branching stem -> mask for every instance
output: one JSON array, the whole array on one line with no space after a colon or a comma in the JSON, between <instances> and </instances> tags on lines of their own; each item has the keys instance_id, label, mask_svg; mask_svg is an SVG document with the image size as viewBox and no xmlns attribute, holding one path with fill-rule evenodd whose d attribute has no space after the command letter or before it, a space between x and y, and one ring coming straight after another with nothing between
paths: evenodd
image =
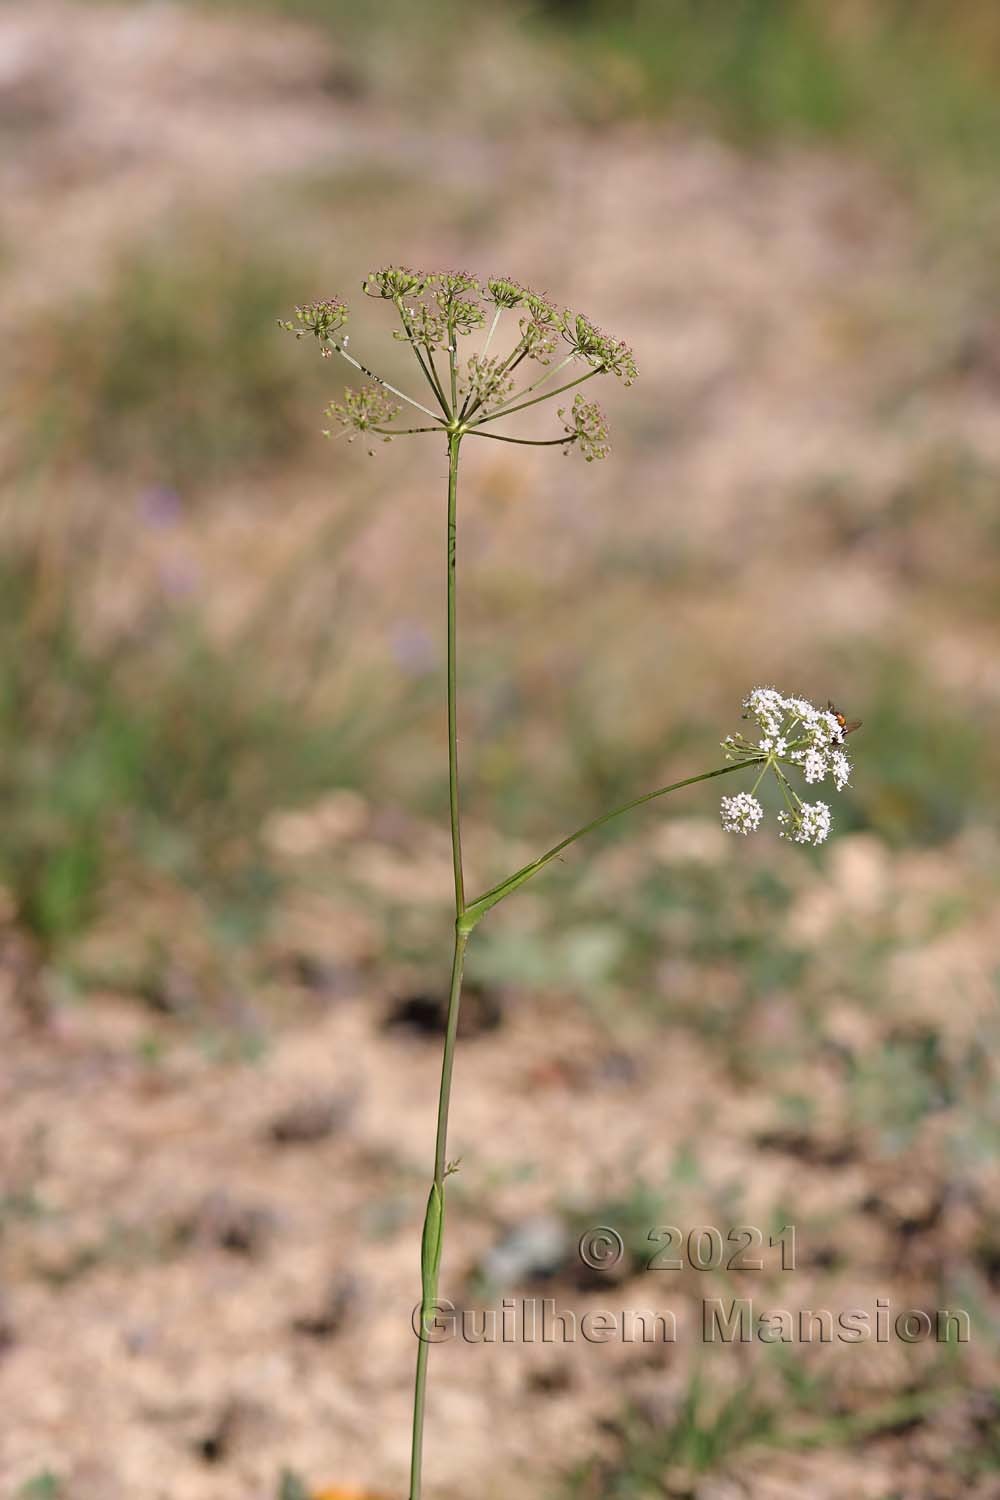
<instances>
[{"instance_id":1,"label":"branching stem","mask_svg":"<svg viewBox=\"0 0 1000 1500\"><path fill-rule=\"evenodd\" d=\"M736 762L674 782L641 795L590 821L560 841L542 855L496 885L465 907L464 922L469 932L487 911L543 869L569 846L589 833L643 804L679 789L741 770L752 764L760 764L765 758L761 757Z\"/></svg>"},{"instance_id":2,"label":"branching stem","mask_svg":"<svg viewBox=\"0 0 1000 1500\"><path fill-rule=\"evenodd\" d=\"M471 429L467 435L479 438L486 438L491 440L530 446L547 446L566 445L578 441L578 436L575 432L560 438L548 440L533 440L517 438L475 430Z\"/></svg>"},{"instance_id":3,"label":"branching stem","mask_svg":"<svg viewBox=\"0 0 1000 1500\"><path fill-rule=\"evenodd\" d=\"M474 426L477 427L544 401L548 400L557 395L580 384L602 372L596 368L592 368L583 375L550 391L545 392L529 400L521 402L515 405L505 407L480 419Z\"/></svg>"},{"instance_id":4,"label":"branching stem","mask_svg":"<svg viewBox=\"0 0 1000 1500\"><path fill-rule=\"evenodd\" d=\"M445 426L444 421L435 412L397 388L371 370L346 350L340 343L330 339L331 345L348 363L381 386L434 420L440 426Z\"/></svg>"},{"instance_id":5,"label":"branching stem","mask_svg":"<svg viewBox=\"0 0 1000 1500\"><path fill-rule=\"evenodd\" d=\"M446 555L447 598L446 615L447 645L447 694L450 826L453 860L455 907L455 937L439 1095L433 1181L422 1242L422 1291L420 1337L418 1344L415 1379L410 1484L410 1500L420 1500L422 1481L422 1458L427 1366L430 1342L426 1335L437 1297L438 1272L443 1234L444 1202L448 1122L467 933L462 929L465 901L461 843L458 760L457 709L456 551L458 462L462 434L456 430L449 432L449 460ZM436 1252L429 1256L428 1247L432 1228L436 1236Z\"/></svg>"}]
</instances>

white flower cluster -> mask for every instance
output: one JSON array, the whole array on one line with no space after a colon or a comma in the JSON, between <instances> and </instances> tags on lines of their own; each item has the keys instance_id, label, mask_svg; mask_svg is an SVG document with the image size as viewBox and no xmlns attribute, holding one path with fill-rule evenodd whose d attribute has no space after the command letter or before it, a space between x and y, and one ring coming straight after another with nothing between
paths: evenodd
<instances>
[{"instance_id":1,"label":"white flower cluster","mask_svg":"<svg viewBox=\"0 0 1000 1500\"><path fill-rule=\"evenodd\" d=\"M772 687L757 687L743 700L744 718L754 721L760 733L756 741L743 734L726 736L722 747L728 759L762 768L752 792L723 797L721 805L722 827L728 832L748 834L760 825L764 810L754 794L768 769L775 775L787 807L779 816L783 836L804 844L820 845L830 835L831 811L826 802L804 803L793 789L783 768L788 766L800 771L808 785L818 784L831 777L838 792L848 784L852 766L843 747L848 726L832 706L822 709L800 697L785 697Z\"/></svg>"},{"instance_id":2,"label":"white flower cluster","mask_svg":"<svg viewBox=\"0 0 1000 1500\"><path fill-rule=\"evenodd\" d=\"M741 792L735 795L723 797L721 807L723 829L728 832L748 834L758 827L763 817L763 806L751 793Z\"/></svg>"},{"instance_id":3,"label":"white flower cluster","mask_svg":"<svg viewBox=\"0 0 1000 1500\"><path fill-rule=\"evenodd\" d=\"M754 719L762 733L755 750L770 754L800 768L808 784L820 783L831 774L838 791L848 783L851 767L844 749L844 725L832 708L821 709L801 697L784 697L772 688L755 688L744 701L745 717Z\"/></svg>"},{"instance_id":4,"label":"white flower cluster","mask_svg":"<svg viewBox=\"0 0 1000 1500\"><path fill-rule=\"evenodd\" d=\"M799 804L797 814L787 811L778 812L778 822L783 825L781 837L789 838L799 843L818 845L823 843L829 835L831 827L831 811L828 805L822 802Z\"/></svg>"}]
</instances>

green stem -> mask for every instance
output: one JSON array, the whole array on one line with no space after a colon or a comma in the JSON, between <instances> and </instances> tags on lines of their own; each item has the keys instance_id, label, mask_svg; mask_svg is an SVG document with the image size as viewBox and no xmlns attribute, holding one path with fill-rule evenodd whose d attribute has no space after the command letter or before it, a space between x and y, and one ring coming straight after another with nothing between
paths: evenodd
<instances>
[{"instance_id":1,"label":"green stem","mask_svg":"<svg viewBox=\"0 0 1000 1500\"><path fill-rule=\"evenodd\" d=\"M448 406L433 360L429 346L425 347L426 359L418 346L413 344L414 351L421 369L425 375L432 390L441 407L446 421L450 421L452 414Z\"/></svg>"},{"instance_id":2,"label":"green stem","mask_svg":"<svg viewBox=\"0 0 1000 1500\"><path fill-rule=\"evenodd\" d=\"M523 439L472 430L468 435L475 437L516 444L534 446L546 446L563 445L577 441L577 434L573 433L557 439L549 440L533 440ZM427 431L432 429L419 429Z\"/></svg>"},{"instance_id":3,"label":"green stem","mask_svg":"<svg viewBox=\"0 0 1000 1500\"><path fill-rule=\"evenodd\" d=\"M457 335L453 324L450 320L447 325L450 390L451 394L451 412L458 412L458 382L457 359Z\"/></svg>"},{"instance_id":4,"label":"green stem","mask_svg":"<svg viewBox=\"0 0 1000 1500\"><path fill-rule=\"evenodd\" d=\"M448 1171L446 1156L448 1118L467 935L456 929L446 1032L440 1085L434 1175L422 1240L422 1288L420 1328L415 1375L409 1500L420 1500L422 1489L422 1462L428 1356L431 1342L427 1336L437 1309L438 1277L443 1236L444 1184Z\"/></svg>"},{"instance_id":5,"label":"green stem","mask_svg":"<svg viewBox=\"0 0 1000 1500\"><path fill-rule=\"evenodd\" d=\"M523 360L528 357L529 352L521 341L511 352L498 369L497 374L498 378L506 373L512 373ZM464 422L469 422L473 416L484 404L484 398L480 396L464 408L460 419Z\"/></svg>"},{"instance_id":6,"label":"green stem","mask_svg":"<svg viewBox=\"0 0 1000 1500\"><path fill-rule=\"evenodd\" d=\"M522 398L526 397L555 377L572 362L574 355L571 353L563 358L558 364L545 369L537 379L513 395L510 399L519 402Z\"/></svg>"},{"instance_id":7,"label":"green stem","mask_svg":"<svg viewBox=\"0 0 1000 1500\"><path fill-rule=\"evenodd\" d=\"M455 892L455 937L439 1095L435 1146L434 1175L426 1213L422 1243L421 1335L417 1352L414 1393L409 1500L421 1500L422 1466L427 1370L430 1340L425 1336L436 1309L444 1216L444 1183L448 1174L447 1133L465 954L469 933L464 929L465 901L461 846L457 733L457 672L456 585L457 482L461 432L449 432L449 469L447 526L447 684L449 760L449 804Z\"/></svg>"},{"instance_id":8,"label":"green stem","mask_svg":"<svg viewBox=\"0 0 1000 1500\"><path fill-rule=\"evenodd\" d=\"M435 1151L434 1181L439 1187L443 1187L447 1171L447 1136L453 1068L459 1016L465 953L469 935L456 928L445 1041L442 1063Z\"/></svg>"},{"instance_id":9,"label":"green stem","mask_svg":"<svg viewBox=\"0 0 1000 1500\"><path fill-rule=\"evenodd\" d=\"M776 766L776 775L788 808L793 815L797 814L796 803L799 810L802 806L802 800L790 783L781 768Z\"/></svg>"},{"instance_id":10,"label":"green stem","mask_svg":"<svg viewBox=\"0 0 1000 1500\"><path fill-rule=\"evenodd\" d=\"M755 796L758 789L767 771L770 762L768 757L763 763L761 771L755 781L751 791L751 796Z\"/></svg>"},{"instance_id":11,"label":"green stem","mask_svg":"<svg viewBox=\"0 0 1000 1500\"><path fill-rule=\"evenodd\" d=\"M658 797L694 784L745 769L748 765L760 763L760 759L741 761L678 781L641 795L583 825L540 856L466 906L459 924L469 933L482 916L502 899L543 869L565 849L580 838L627 812Z\"/></svg>"},{"instance_id":12,"label":"green stem","mask_svg":"<svg viewBox=\"0 0 1000 1500\"><path fill-rule=\"evenodd\" d=\"M420 368L440 405L446 421L450 421L451 413L437 377L430 350L427 348L427 361L424 357L419 346L413 338L412 330L403 300L399 298L394 301L404 330L410 343Z\"/></svg>"},{"instance_id":13,"label":"green stem","mask_svg":"<svg viewBox=\"0 0 1000 1500\"><path fill-rule=\"evenodd\" d=\"M488 356L488 351L497 328L503 309L499 304L496 309L482 349L480 353L480 358L484 360Z\"/></svg>"},{"instance_id":14,"label":"green stem","mask_svg":"<svg viewBox=\"0 0 1000 1500\"><path fill-rule=\"evenodd\" d=\"M484 343L479 355L481 361L485 361L502 313L502 308L497 306ZM463 421L469 412L470 404L474 399L474 392L470 389L459 413L459 420Z\"/></svg>"},{"instance_id":15,"label":"green stem","mask_svg":"<svg viewBox=\"0 0 1000 1500\"><path fill-rule=\"evenodd\" d=\"M342 345L331 339L329 343L348 363L374 381L380 386L422 412L442 426L446 425L443 421L435 412L397 388L371 370L346 350Z\"/></svg>"},{"instance_id":16,"label":"green stem","mask_svg":"<svg viewBox=\"0 0 1000 1500\"><path fill-rule=\"evenodd\" d=\"M461 433L454 432L449 435L449 461L447 535L447 684L449 763L449 807L454 876L456 921L463 915L465 906L460 827L457 714L457 639L456 594L457 484Z\"/></svg>"},{"instance_id":17,"label":"green stem","mask_svg":"<svg viewBox=\"0 0 1000 1500\"><path fill-rule=\"evenodd\" d=\"M444 408L448 410L441 377L436 365L432 346L428 344L425 348L427 360L438 396ZM449 421L453 414L449 413Z\"/></svg>"},{"instance_id":18,"label":"green stem","mask_svg":"<svg viewBox=\"0 0 1000 1500\"><path fill-rule=\"evenodd\" d=\"M390 429L377 426L373 426L370 430L384 435L393 437L405 435L412 435L421 433L440 432L440 427L425 426L406 429Z\"/></svg>"},{"instance_id":19,"label":"green stem","mask_svg":"<svg viewBox=\"0 0 1000 1500\"><path fill-rule=\"evenodd\" d=\"M592 369L576 379L524 402L504 408L479 419L475 426L482 425L544 401L578 385L602 372L596 369Z\"/></svg>"}]
</instances>

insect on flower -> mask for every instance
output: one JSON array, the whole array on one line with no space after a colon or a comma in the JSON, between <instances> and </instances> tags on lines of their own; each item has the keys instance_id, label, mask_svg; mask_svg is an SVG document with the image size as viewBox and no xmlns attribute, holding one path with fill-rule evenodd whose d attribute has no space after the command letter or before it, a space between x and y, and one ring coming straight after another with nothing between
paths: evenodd
<instances>
[{"instance_id":1,"label":"insect on flower","mask_svg":"<svg viewBox=\"0 0 1000 1500\"><path fill-rule=\"evenodd\" d=\"M744 734L727 736L722 745L727 760L760 769L750 792L722 798L721 810L723 828L728 832L749 834L762 822L763 809L755 794L765 774L772 773L786 805L778 815L783 837L816 846L826 841L831 827L831 810L825 802L805 803L789 780L788 767L797 770L809 785L821 783L830 776L839 792L849 784L852 764L842 745L846 735L859 726L860 721L850 721L831 703L823 710L802 697L786 697L770 687L757 687L743 700L744 718L755 722L760 733L756 741Z\"/></svg>"},{"instance_id":2,"label":"insect on flower","mask_svg":"<svg viewBox=\"0 0 1000 1500\"><path fill-rule=\"evenodd\" d=\"M844 737L861 727L863 721L859 719L848 720L832 701L828 700L827 707L836 720Z\"/></svg>"}]
</instances>

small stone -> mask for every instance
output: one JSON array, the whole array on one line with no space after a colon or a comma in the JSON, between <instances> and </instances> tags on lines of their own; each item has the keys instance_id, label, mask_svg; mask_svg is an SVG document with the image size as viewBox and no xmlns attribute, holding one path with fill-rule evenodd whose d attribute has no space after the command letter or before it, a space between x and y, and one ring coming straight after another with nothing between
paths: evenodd
<instances>
[{"instance_id":1,"label":"small stone","mask_svg":"<svg viewBox=\"0 0 1000 1500\"><path fill-rule=\"evenodd\" d=\"M510 1230L501 1241L487 1252L480 1265L481 1274L492 1285L500 1288L557 1274L565 1264L570 1245L570 1237L565 1224L556 1215L538 1215L521 1221Z\"/></svg>"}]
</instances>

